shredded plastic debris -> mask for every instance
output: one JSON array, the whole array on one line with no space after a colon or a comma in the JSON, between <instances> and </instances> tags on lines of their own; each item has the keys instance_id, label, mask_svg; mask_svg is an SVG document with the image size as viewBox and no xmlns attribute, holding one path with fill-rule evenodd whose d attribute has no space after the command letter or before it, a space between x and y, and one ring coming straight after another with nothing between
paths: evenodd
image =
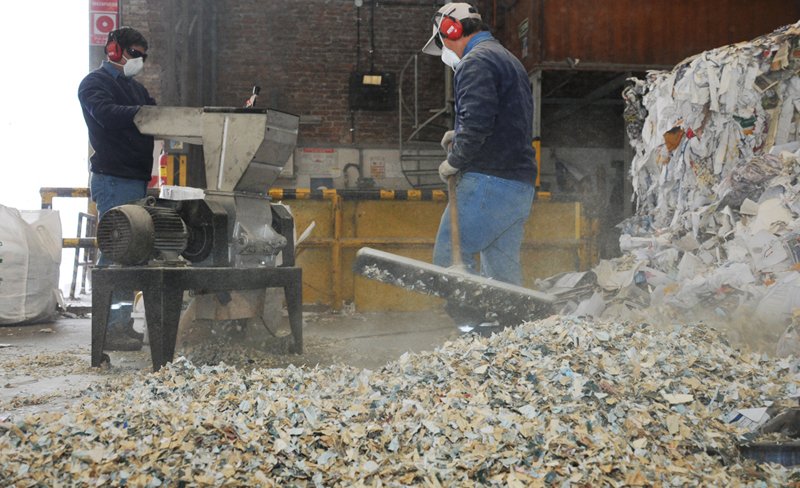
<instances>
[{"instance_id":1,"label":"shredded plastic debris","mask_svg":"<svg viewBox=\"0 0 800 488\"><path fill-rule=\"evenodd\" d=\"M245 372L223 365L198 367L183 358L132 384L87 392L86 402L63 413L41 413L0 423L0 478L15 486L60 485L65 484L151 486L188 484L222 486L404 486L422 484L434 486L654 485L783 486L800 481L800 470L742 460L737 456L736 445L749 431L725 419L737 409L798 396L800 381L789 360L742 353L728 346L718 333L701 325L661 329L644 324L606 323L555 317L507 330L490 338L463 336L430 353L405 355L375 372L347 367L262 369Z\"/></svg>"}]
</instances>

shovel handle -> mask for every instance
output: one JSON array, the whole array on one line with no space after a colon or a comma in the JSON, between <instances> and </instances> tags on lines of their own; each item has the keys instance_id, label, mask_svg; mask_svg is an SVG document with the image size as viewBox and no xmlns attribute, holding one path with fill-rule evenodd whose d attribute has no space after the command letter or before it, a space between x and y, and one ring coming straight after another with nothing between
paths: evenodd
<instances>
[{"instance_id":1,"label":"shovel handle","mask_svg":"<svg viewBox=\"0 0 800 488\"><path fill-rule=\"evenodd\" d=\"M460 246L460 236L458 218L458 214L456 194L456 175L452 175L448 177L448 202L450 217L451 245L452 261L453 266L462 266L463 264Z\"/></svg>"}]
</instances>

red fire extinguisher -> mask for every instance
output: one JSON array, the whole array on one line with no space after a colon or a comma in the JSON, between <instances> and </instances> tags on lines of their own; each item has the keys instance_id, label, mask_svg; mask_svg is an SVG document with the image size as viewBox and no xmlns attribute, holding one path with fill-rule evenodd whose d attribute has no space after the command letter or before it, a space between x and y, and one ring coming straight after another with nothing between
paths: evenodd
<instances>
[{"instance_id":1,"label":"red fire extinguisher","mask_svg":"<svg viewBox=\"0 0 800 488\"><path fill-rule=\"evenodd\" d=\"M162 151L159 157L159 164L158 175L153 175L148 185L149 188L158 188L167 185L168 164L168 160L169 156L166 152Z\"/></svg>"}]
</instances>

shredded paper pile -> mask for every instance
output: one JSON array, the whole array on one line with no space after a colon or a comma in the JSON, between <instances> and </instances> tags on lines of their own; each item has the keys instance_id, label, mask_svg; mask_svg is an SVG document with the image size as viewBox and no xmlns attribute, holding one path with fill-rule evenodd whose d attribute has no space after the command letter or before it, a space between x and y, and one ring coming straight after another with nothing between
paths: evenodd
<instances>
[{"instance_id":1,"label":"shredded paper pile","mask_svg":"<svg viewBox=\"0 0 800 488\"><path fill-rule=\"evenodd\" d=\"M678 320L703 320L736 326L736 333L745 336L758 332L762 345L769 344L773 353L780 338L779 353L800 355L797 318L800 313L800 79L800 22L749 42L717 48L687 59L668 72L650 72L644 80L636 80L623 92L628 136L636 153L630 168L637 208L636 216L623 223L620 244L624 257L603 262L588 275L559 276L540 284L540 288L564 297L567 312L598 317L638 317L659 315Z\"/></svg>"},{"instance_id":2,"label":"shredded paper pile","mask_svg":"<svg viewBox=\"0 0 800 488\"><path fill-rule=\"evenodd\" d=\"M555 317L507 330L490 338L463 336L430 353L406 355L375 372L345 367L238 370L224 365L198 367L183 358L129 386L108 391L89 391L86 402L63 413L37 414L0 423L0 479L13 486L109 485L140 486L468 486L483 485L506 486L684 486L688 484L782 486L800 481L800 471L738 458L737 445L748 432L727 420L738 407L795 397L800 385L789 361L739 353L712 330L701 326L660 329L644 324L602 323Z\"/></svg>"}]
</instances>

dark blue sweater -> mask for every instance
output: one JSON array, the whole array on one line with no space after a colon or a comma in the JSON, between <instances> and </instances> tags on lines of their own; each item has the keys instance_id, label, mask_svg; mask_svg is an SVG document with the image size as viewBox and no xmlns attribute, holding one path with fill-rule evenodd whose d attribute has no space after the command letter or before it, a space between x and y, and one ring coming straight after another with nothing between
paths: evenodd
<instances>
[{"instance_id":1,"label":"dark blue sweater","mask_svg":"<svg viewBox=\"0 0 800 488\"><path fill-rule=\"evenodd\" d=\"M155 101L141 84L133 79L125 76L106 61L101 67L88 74L82 81L79 87L78 94L87 128L91 145L95 152L90 159L92 172L131 179L150 180L152 171L154 142L153 137L141 134L135 126L133 120L141 105L155 105Z\"/></svg>"},{"instance_id":2,"label":"dark blue sweater","mask_svg":"<svg viewBox=\"0 0 800 488\"><path fill-rule=\"evenodd\" d=\"M453 166L468 172L472 171L524 182L533 185L537 174L532 138L533 99L528 76L520 61L487 32L480 32L468 42L463 58L457 66L454 77L456 117L453 144L447 160Z\"/></svg>"}]
</instances>

